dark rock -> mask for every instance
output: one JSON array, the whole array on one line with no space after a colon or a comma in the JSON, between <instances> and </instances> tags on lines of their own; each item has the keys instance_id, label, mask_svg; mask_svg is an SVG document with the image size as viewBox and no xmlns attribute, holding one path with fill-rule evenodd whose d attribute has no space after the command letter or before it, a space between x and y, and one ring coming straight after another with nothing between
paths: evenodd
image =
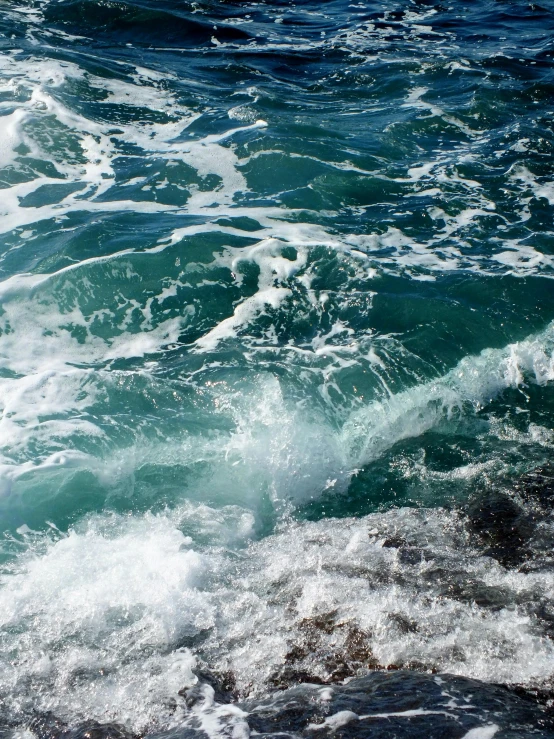
<instances>
[{"instance_id":1,"label":"dark rock","mask_svg":"<svg viewBox=\"0 0 554 739\"><path fill-rule=\"evenodd\" d=\"M515 594L506 588L502 588L488 585L479 580L465 577L465 579L456 572L457 578L446 576L440 583L440 593L448 597L462 602L471 603L475 603L477 606L491 610L499 610L514 602Z\"/></svg>"},{"instance_id":2,"label":"dark rock","mask_svg":"<svg viewBox=\"0 0 554 739\"><path fill-rule=\"evenodd\" d=\"M554 502L554 463L548 463L534 469L515 479L502 479L493 488L478 492L468 505L467 512L471 529L475 532L487 548L486 553L501 562L504 566L511 567L517 566L526 572L542 569L542 564L537 568L532 562L541 559L547 567L551 568L548 561L554 543L551 522L551 515Z\"/></svg>"},{"instance_id":3,"label":"dark rock","mask_svg":"<svg viewBox=\"0 0 554 739\"><path fill-rule=\"evenodd\" d=\"M353 662L357 662L368 666L375 661L369 645L370 634L353 624L349 627L345 642L345 647L348 658Z\"/></svg>"},{"instance_id":4,"label":"dark rock","mask_svg":"<svg viewBox=\"0 0 554 739\"><path fill-rule=\"evenodd\" d=\"M406 546L406 542L404 538L400 536L393 535L386 538L382 545L383 547L388 548L398 548Z\"/></svg>"},{"instance_id":5,"label":"dark rock","mask_svg":"<svg viewBox=\"0 0 554 739\"><path fill-rule=\"evenodd\" d=\"M414 671L396 670L392 664L387 671L377 671L351 680L345 684L323 686L310 678L310 683L275 692L264 698L235 703L233 711L224 705L195 706L181 726L145 736L151 739L210 739L203 726L218 726L218 736L255 735L267 739L427 739L463 739L471 729L490 729L483 736L490 736L494 726L494 739L554 739L554 694L552 690L511 686L492 685L461 677L444 674L435 676ZM119 725L88 722L71 728L51 714L34 717L27 725L38 739L137 739ZM202 720L203 712L207 721Z\"/></svg>"},{"instance_id":6,"label":"dark rock","mask_svg":"<svg viewBox=\"0 0 554 739\"><path fill-rule=\"evenodd\" d=\"M521 476L515 483L514 488L523 500L537 504L550 510L554 501L554 464L546 464Z\"/></svg>"},{"instance_id":7,"label":"dark rock","mask_svg":"<svg viewBox=\"0 0 554 739\"><path fill-rule=\"evenodd\" d=\"M374 657L370 647L371 635L352 622L335 622L337 612L332 612L303 619L299 622L300 637L299 641L292 643L284 659L284 665L271 676L270 684L281 689L303 682L311 682L315 684L331 684L359 674L362 670L383 668ZM331 642L325 637L332 636L336 637Z\"/></svg>"},{"instance_id":8,"label":"dark rock","mask_svg":"<svg viewBox=\"0 0 554 739\"><path fill-rule=\"evenodd\" d=\"M503 685L501 686L519 697L528 701L533 704L541 706L545 711L546 718L554 724L554 689L538 688L534 688L522 686L509 686Z\"/></svg>"},{"instance_id":9,"label":"dark rock","mask_svg":"<svg viewBox=\"0 0 554 739\"><path fill-rule=\"evenodd\" d=\"M235 677L231 671L221 672L212 671L206 668L202 669L199 668L194 671L198 679L198 684L190 688L184 689L178 692L184 698L187 705L191 707L199 701L204 699L205 693L204 686L208 685L214 690L214 700L218 703L226 704L237 700L238 696Z\"/></svg>"},{"instance_id":10,"label":"dark rock","mask_svg":"<svg viewBox=\"0 0 554 739\"><path fill-rule=\"evenodd\" d=\"M398 556L400 564L415 565L419 564L425 560L425 554L423 549L415 547L400 547L398 550Z\"/></svg>"},{"instance_id":11,"label":"dark rock","mask_svg":"<svg viewBox=\"0 0 554 739\"><path fill-rule=\"evenodd\" d=\"M516 690L449 675L437 677L405 671L377 672L329 689L331 695L323 696L322 689L314 685L298 686L260 701L247 701L239 706L248 713L247 721L251 731L268 738L287 736L344 739L391 739L395 738L462 739L473 728L496 726L495 739L554 738L554 725L548 712L528 695L518 695Z\"/></svg>"},{"instance_id":12,"label":"dark rock","mask_svg":"<svg viewBox=\"0 0 554 739\"><path fill-rule=\"evenodd\" d=\"M419 629L417 623L401 614L397 613L389 613L389 620L393 622L397 627L400 632L405 634L410 633L416 633Z\"/></svg>"},{"instance_id":13,"label":"dark rock","mask_svg":"<svg viewBox=\"0 0 554 739\"><path fill-rule=\"evenodd\" d=\"M296 669L288 666L283 668L269 678L268 683L275 688L279 690L283 690L296 685L304 683L325 685L326 681L319 676L302 669Z\"/></svg>"},{"instance_id":14,"label":"dark rock","mask_svg":"<svg viewBox=\"0 0 554 739\"><path fill-rule=\"evenodd\" d=\"M61 736L68 731L67 725L51 713L45 713L33 717L27 726L38 739L53 739Z\"/></svg>"},{"instance_id":15,"label":"dark rock","mask_svg":"<svg viewBox=\"0 0 554 739\"><path fill-rule=\"evenodd\" d=\"M95 722L87 722L65 735L63 739L138 739L128 732L122 727L116 724L102 724Z\"/></svg>"},{"instance_id":16,"label":"dark rock","mask_svg":"<svg viewBox=\"0 0 554 739\"><path fill-rule=\"evenodd\" d=\"M470 502L467 513L473 530L479 535L488 547L487 553L507 566L513 566L522 562L529 554L524 545L530 538L534 530L535 523L527 511L507 492L494 489L483 492Z\"/></svg>"},{"instance_id":17,"label":"dark rock","mask_svg":"<svg viewBox=\"0 0 554 739\"><path fill-rule=\"evenodd\" d=\"M137 739L137 737L129 732L123 727L117 724L110 723L106 724L101 724L95 721L89 721L74 727L70 727L51 713L47 713L35 716L27 725L37 739Z\"/></svg>"},{"instance_id":18,"label":"dark rock","mask_svg":"<svg viewBox=\"0 0 554 739\"><path fill-rule=\"evenodd\" d=\"M302 619L299 624L300 628L308 630L317 630L329 634L333 632L335 628L335 623L338 611L334 610L334 611L318 615L308 618Z\"/></svg>"}]
</instances>

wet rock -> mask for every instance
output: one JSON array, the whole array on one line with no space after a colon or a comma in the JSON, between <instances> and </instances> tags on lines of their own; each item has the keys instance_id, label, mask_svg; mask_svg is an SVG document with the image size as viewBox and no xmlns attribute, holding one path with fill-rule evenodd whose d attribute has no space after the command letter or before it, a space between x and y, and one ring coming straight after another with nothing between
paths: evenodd
<instances>
[{"instance_id":1,"label":"wet rock","mask_svg":"<svg viewBox=\"0 0 554 739\"><path fill-rule=\"evenodd\" d=\"M533 533L535 524L531 516L508 492L494 489L479 494L468 506L468 514L470 523L474 530L488 546L488 554L507 566L513 566L518 564L528 557L529 553L525 545Z\"/></svg>"},{"instance_id":2,"label":"wet rock","mask_svg":"<svg viewBox=\"0 0 554 739\"><path fill-rule=\"evenodd\" d=\"M308 618L302 619L299 624L299 627L309 631L321 631L328 634L332 633L335 628L338 611L336 610L330 612L321 614Z\"/></svg>"},{"instance_id":3,"label":"wet rock","mask_svg":"<svg viewBox=\"0 0 554 739\"><path fill-rule=\"evenodd\" d=\"M283 690L299 684L304 683L323 685L327 683L321 677L306 670L299 669L288 666L286 666L270 677L268 681L269 685L279 690Z\"/></svg>"},{"instance_id":4,"label":"wet rock","mask_svg":"<svg viewBox=\"0 0 554 739\"><path fill-rule=\"evenodd\" d=\"M402 614L398 613L389 613L389 620L392 621L401 633L416 633L419 629L418 624L413 620L408 618Z\"/></svg>"},{"instance_id":5,"label":"wet rock","mask_svg":"<svg viewBox=\"0 0 554 739\"><path fill-rule=\"evenodd\" d=\"M554 724L554 688L534 688L523 686L509 686L503 685L501 686L519 697L543 708L545 712L545 718Z\"/></svg>"},{"instance_id":6,"label":"wet rock","mask_svg":"<svg viewBox=\"0 0 554 739\"><path fill-rule=\"evenodd\" d=\"M403 537L396 535L391 535L385 539L382 545L385 548L398 548L406 546L406 541Z\"/></svg>"},{"instance_id":7,"label":"wet rock","mask_svg":"<svg viewBox=\"0 0 554 739\"><path fill-rule=\"evenodd\" d=\"M185 703L189 708L206 699L206 687L210 688L213 692L213 700L218 703L225 704L235 701L238 697L234 673L230 671L221 672L210 670L207 668L199 668L194 671L198 679L198 683L190 688L186 688L179 691L179 695L185 699Z\"/></svg>"},{"instance_id":8,"label":"wet rock","mask_svg":"<svg viewBox=\"0 0 554 739\"><path fill-rule=\"evenodd\" d=\"M144 739L203 739L234 736L257 736L263 739L462 739L475 729L473 736L493 737L497 739L554 739L553 691L510 686L492 685L461 677L444 674L435 676L413 671L393 670L388 671L374 672L339 685L325 686L313 682L272 693L263 699L254 699L232 704L211 704L205 708L194 708L177 728L148 735ZM70 728L50 714L35 718L29 727L38 739L137 739L117 725L91 722Z\"/></svg>"},{"instance_id":9,"label":"wet rock","mask_svg":"<svg viewBox=\"0 0 554 739\"><path fill-rule=\"evenodd\" d=\"M508 567L518 566L523 571L532 571L536 569L530 562L539 558L547 558L552 549L552 528L549 524L554 500L554 464L548 463L526 473L514 480L504 480L491 489L481 491L468 503L467 512L471 528L488 548L486 553Z\"/></svg>"},{"instance_id":10,"label":"wet rock","mask_svg":"<svg viewBox=\"0 0 554 739\"><path fill-rule=\"evenodd\" d=\"M104 724L94 721L86 722L75 727L70 727L51 713L36 715L28 724L28 727L37 739L139 739L123 727L117 724L110 723Z\"/></svg>"},{"instance_id":11,"label":"wet rock","mask_svg":"<svg viewBox=\"0 0 554 739\"><path fill-rule=\"evenodd\" d=\"M553 739L554 727L551 717L538 702L526 695L518 695L516 691L450 675L433 676L404 671L391 672L377 672L331 688L303 685L271 696L263 700L242 703L241 708L248 713L247 722L251 732L269 738L287 736L344 739L391 739L396 738L461 739L472 729L489 729L483 736L492 736L492 727L496 727L494 734L495 739L528 739L534 738Z\"/></svg>"},{"instance_id":12,"label":"wet rock","mask_svg":"<svg viewBox=\"0 0 554 739\"><path fill-rule=\"evenodd\" d=\"M423 549L416 547L402 547L398 549L398 558L400 563L404 565L417 565L421 563L425 558L425 554Z\"/></svg>"},{"instance_id":13,"label":"wet rock","mask_svg":"<svg viewBox=\"0 0 554 739\"><path fill-rule=\"evenodd\" d=\"M481 608L485 608L493 611L502 609L514 602L515 598L515 594L507 588L502 588L488 585L479 580L468 578L461 578L457 579L445 577L443 582L440 583L440 587L441 593L447 597L466 603L474 603Z\"/></svg>"},{"instance_id":14,"label":"wet rock","mask_svg":"<svg viewBox=\"0 0 554 739\"><path fill-rule=\"evenodd\" d=\"M371 635L354 624L349 626L345 642L345 646L348 657L351 661L369 666L376 662L369 646L369 642Z\"/></svg>"},{"instance_id":15,"label":"wet rock","mask_svg":"<svg viewBox=\"0 0 554 739\"><path fill-rule=\"evenodd\" d=\"M95 722L89 722L83 725L63 736L62 739L138 739L136 736L129 733L122 727L116 724L102 724Z\"/></svg>"},{"instance_id":16,"label":"wet rock","mask_svg":"<svg viewBox=\"0 0 554 739\"><path fill-rule=\"evenodd\" d=\"M336 621L337 612L333 611L302 619L298 624L299 640L291 644L284 658L284 665L271 676L269 682L272 686L281 689L303 682L311 682L315 684L331 684L359 674L362 670L383 668L374 657L370 646L371 634L361 628L353 621Z\"/></svg>"},{"instance_id":17,"label":"wet rock","mask_svg":"<svg viewBox=\"0 0 554 739\"><path fill-rule=\"evenodd\" d=\"M521 476L515 483L514 488L524 501L533 502L550 510L554 501L554 464L549 463L537 468Z\"/></svg>"},{"instance_id":18,"label":"wet rock","mask_svg":"<svg viewBox=\"0 0 554 739\"><path fill-rule=\"evenodd\" d=\"M54 739L63 736L68 730L67 725L50 713L46 713L35 716L29 723L28 727L37 738L38 739Z\"/></svg>"}]
</instances>

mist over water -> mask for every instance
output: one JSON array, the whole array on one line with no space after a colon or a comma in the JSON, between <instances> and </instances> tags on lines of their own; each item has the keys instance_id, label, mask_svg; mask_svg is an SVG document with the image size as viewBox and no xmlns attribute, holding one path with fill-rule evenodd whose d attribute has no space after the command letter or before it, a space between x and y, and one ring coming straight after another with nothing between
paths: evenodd
<instances>
[{"instance_id":1,"label":"mist over water","mask_svg":"<svg viewBox=\"0 0 554 739\"><path fill-rule=\"evenodd\" d=\"M514 481L551 460L554 446L554 16L549 2L473 0L465 6L410 0L240 3L173 0L2 0L0 10L0 610L0 718L12 732L30 731L36 715L52 715L70 727L88 720L113 722L142 735L187 726L191 713L183 692L197 684L200 669L231 676L237 697L246 698L304 682L331 683L389 665L547 691L554 680L552 519L550 502L530 502ZM477 495L500 489L516 508L503 541L484 541L471 507ZM240 715L197 719L209 736L239 736Z\"/></svg>"}]
</instances>

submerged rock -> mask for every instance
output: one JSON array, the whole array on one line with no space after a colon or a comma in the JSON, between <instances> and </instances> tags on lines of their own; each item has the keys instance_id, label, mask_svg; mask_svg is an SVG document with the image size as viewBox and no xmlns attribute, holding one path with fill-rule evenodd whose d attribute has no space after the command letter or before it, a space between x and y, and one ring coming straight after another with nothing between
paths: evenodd
<instances>
[{"instance_id":1,"label":"submerged rock","mask_svg":"<svg viewBox=\"0 0 554 739\"><path fill-rule=\"evenodd\" d=\"M238 698L236 687L235 676L230 670L223 673L211 670L207 668L194 670L194 672L198 680L196 685L179 691L179 695L185 699L185 703L190 707L205 699L206 687L213 689L213 700L219 703L230 703Z\"/></svg>"},{"instance_id":2,"label":"submerged rock","mask_svg":"<svg viewBox=\"0 0 554 739\"><path fill-rule=\"evenodd\" d=\"M552 532L545 538L545 529L544 524L550 520L554 498L554 464L545 464L513 480L508 480L496 484L493 488L480 491L470 500L467 510L470 526L487 547L486 553L507 567L518 567L550 554L552 546Z\"/></svg>"},{"instance_id":3,"label":"submerged rock","mask_svg":"<svg viewBox=\"0 0 554 739\"><path fill-rule=\"evenodd\" d=\"M528 556L528 552L525 546L534 531L534 521L524 507L518 504L509 493L499 490L491 490L476 497L470 504L468 508L469 519L473 528L484 540L488 544L489 548L487 553L505 565L512 565L517 564Z\"/></svg>"},{"instance_id":4,"label":"submerged rock","mask_svg":"<svg viewBox=\"0 0 554 739\"><path fill-rule=\"evenodd\" d=\"M192 704L181 722L172 729L145 735L145 739L222 739L227 736L242 739L255 736L265 739L414 739L539 739L554 739L554 715L550 707L550 698L543 690L539 695L532 691L489 684L449 674L433 675L400 670L395 672L374 672L340 685L326 686L310 683L275 692L262 699L223 704L213 700ZM132 739L131 735L119 726L92 722L69 728L49 715L29 727L39 739ZM210 683L199 683L199 688L205 687L204 696L211 694Z\"/></svg>"},{"instance_id":5,"label":"submerged rock","mask_svg":"<svg viewBox=\"0 0 554 739\"><path fill-rule=\"evenodd\" d=\"M49 713L37 716L29 723L28 728L36 739L138 739L138 737L127 731L124 727L114 723L104 724L94 721L89 721L73 727L66 724L52 714Z\"/></svg>"},{"instance_id":6,"label":"submerged rock","mask_svg":"<svg viewBox=\"0 0 554 739\"><path fill-rule=\"evenodd\" d=\"M257 702L247 702L240 706L247 714L246 719L250 732L269 738L280 736L346 739L424 737L431 739L458 739L467 738L523 739L534 737L554 737L554 724L548 712L536 705L528 695L519 696L504 688L450 675L434 676L407 671L377 672L352 680L345 685L322 688L314 685L302 685Z\"/></svg>"},{"instance_id":7,"label":"submerged rock","mask_svg":"<svg viewBox=\"0 0 554 739\"><path fill-rule=\"evenodd\" d=\"M514 486L516 490L521 496L523 500L532 501L545 509L550 510L554 501L554 463L547 463L521 476L517 481Z\"/></svg>"}]
</instances>

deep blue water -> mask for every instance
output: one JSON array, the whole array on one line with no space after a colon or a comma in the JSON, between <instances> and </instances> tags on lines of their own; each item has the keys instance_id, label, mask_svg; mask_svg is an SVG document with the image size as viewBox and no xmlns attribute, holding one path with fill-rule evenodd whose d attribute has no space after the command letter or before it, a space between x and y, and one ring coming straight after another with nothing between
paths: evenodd
<instances>
[{"instance_id":1,"label":"deep blue water","mask_svg":"<svg viewBox=\"0 0 554 739\"><path fill-rule=\"evenodd\" d=\"M311 677L327 683L390 665L545 690L554 680L553 527L550 500L529 498L516 483L520 476L551 461L554 444L554 5L521 0L260 2L154 0L0 0L0 531L0 696L9 726L28 727L31 715L51 713L71 726L85 720L115 722L141 734L181 726L189 714L181 691L195 682L199 667L231 674L239 696L258 695Z\"/></svg>"}]
</instances>

